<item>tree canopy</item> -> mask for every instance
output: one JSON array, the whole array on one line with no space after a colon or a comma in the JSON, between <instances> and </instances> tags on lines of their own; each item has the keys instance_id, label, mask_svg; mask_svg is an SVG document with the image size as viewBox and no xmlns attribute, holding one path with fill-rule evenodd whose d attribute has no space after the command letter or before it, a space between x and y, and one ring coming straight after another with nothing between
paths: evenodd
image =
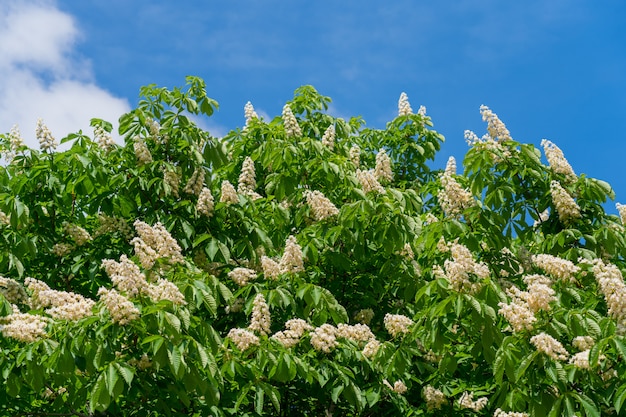
<instances>
[{"instance_id":1,"label":"tree canopy","mask_svg":"<svg viewBox=\"0 0 626 417\"><path fill-rule=\"evenodd\" d=\"M2 415L249 416L525 416L622 415L626 391L625 206L617 205L620 216L607 214L604 207L614 194L608 183L575 173L558 146L544 139L542 149L516 141L496 114L484 105L479 111L487 125L484 137L466 131L468 149L460 169L452 157L443 170L431 167L443 140L423 107L414 112L404 92L398 101L398 115L382 129L368 128L360 117L343 120L327 113L330 100L308 85L298 88L279 116L263 121L249 102L244 109L245 125L217 139L193 122L211 115L217 107L201 78L189 76L184 88L142 87L139 106L119 119L120 145L111 138L112 123L93 118L94 135L78 132L62 139L68 150L56 151L57 141L41 120L37 128L40 150L25 146L16 127L0 137L0 147L6 161L0 170L0 408Z\"/></svg>"}]
</instances>

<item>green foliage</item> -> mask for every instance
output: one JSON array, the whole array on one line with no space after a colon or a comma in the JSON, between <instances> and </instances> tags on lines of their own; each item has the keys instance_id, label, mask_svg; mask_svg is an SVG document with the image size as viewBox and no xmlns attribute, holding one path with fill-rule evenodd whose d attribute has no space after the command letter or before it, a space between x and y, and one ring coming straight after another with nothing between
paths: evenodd
<instances>
[{"instance_id":1,"label":"green foliage","mask_svg":"<svg viewBox=\"0 0 626 417\"><path fill-rule=\"evenodd\" d=\"M540 415L622 415L626 398L626 354L623 269L626 240L620 218L605 213L603 205L615 196L607 183L583 176L574 177L542 162L540 149L508 139L488 138L471 144L464 161L465 173L430 168L442 142L429 117L421 114L401 115L381 129L365 128L361 118L339 119L326 113L330 100L308 85L298 89L289 104L302 133L294 136L280 116L268 121L254 117L222 138L215 138L192 122L195 117L209 117L217 107L200 78L188 77L186 87L171 90L153 85L142 88L139 106L119 119L124 145L106 145L102 138L113 126L96 118L91 123L100 132L93 139L79 131L61 140L71 145L63 152L44 152L15 144L10 134L0 136L7 163L0 170L0 342L0 415L256 416L267 415L343 416L494 415L498 409ZM563 201L554 195L555 180L573 201L580 215L563 215ZM87 303L87 311L75 318L52 307L66 308L77 300ZM537 341L545 334L563 345L543 350ZM392 176L384 175L383 155L389 155ZM228 199L227 181L239 191ZM322 139L333 126L335 140ZM356 147L360 150L358 166L353 158Z\"/></svg>"}]
</instances>

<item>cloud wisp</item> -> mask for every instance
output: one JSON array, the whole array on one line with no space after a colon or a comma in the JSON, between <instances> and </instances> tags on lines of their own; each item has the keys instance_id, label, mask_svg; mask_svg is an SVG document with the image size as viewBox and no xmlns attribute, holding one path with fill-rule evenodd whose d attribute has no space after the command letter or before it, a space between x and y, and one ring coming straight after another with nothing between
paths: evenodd
<instances>
[{"instance_id":1,"label":"cloud wisp","mask_svg":"<svg viewBox=\"0 0 626 417\"><path fill-rule=\"evenodd\" d=\"M116 97L95 83L89 61L74 55L74 48L81 35L73 18L57 8L52 1L28 1L11 1L0 5L0 54L3 58L0 62L0 132L8 132L13 125L18 124L26 143L34 148L38 146L35 134L37 119L41 117L58 139L79 130L91 136L90 119L94 117L116 122L120 115L130 109L126 99Z\"/></svg>"}]
</instances>

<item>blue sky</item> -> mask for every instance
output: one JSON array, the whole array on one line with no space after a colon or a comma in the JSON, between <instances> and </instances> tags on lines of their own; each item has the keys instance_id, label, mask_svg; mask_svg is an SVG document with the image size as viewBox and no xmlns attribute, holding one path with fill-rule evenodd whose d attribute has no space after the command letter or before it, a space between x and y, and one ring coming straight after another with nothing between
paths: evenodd
<instances>
[{"instance_id":1,"label":"blue sky","mask_svg":"<svg viewBox=\"0 0 626 417\"><path fill-rule=\"evenodd\" d=\"M414 110L423 104L446 141L437 163L442 167L449 154L460 160L467 149L462 132L469 128L480 136L486 131L478 110L482 103L490 107L506 124L515 140L537 145L545 137L561 147L576 172L611 182L619 201L626 202L626 178L620 170L626 150L626 5L623 0L530 0L519 2L495 0L405 1L376 1L362 0L299 2L294 1L120 0L2 0L0 10L0 131L6 132L18 122L25 138L32 137L37 117L42 116L58 138L82 127L86 132L90 116L113 120L136 103L139 87L152 82L171 87L183 84L185 75L199 75L207 81L209 94L221 103L219 112L205 124L217 136L244 123L243 106L250 99L259 113L276 116L299 85L310 84L333 99L332 114L344 117L361 114L370 127L381 127L397 114L397 101L401 92L407 92Z\"/></svg>"}]
</instances>

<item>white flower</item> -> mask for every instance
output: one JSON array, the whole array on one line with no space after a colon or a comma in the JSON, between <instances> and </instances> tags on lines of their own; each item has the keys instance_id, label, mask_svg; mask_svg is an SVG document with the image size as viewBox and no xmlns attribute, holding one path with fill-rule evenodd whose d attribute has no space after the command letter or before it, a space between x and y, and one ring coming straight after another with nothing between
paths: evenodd
<instances>
[{"instance_id":1,"label":"white flower","mask_svg":"<svg viewBox=\"0 0 626 417\"><path fill-rule=\"evenodd\" d=\"M229 331L227 338L231 339L235 344L239 350L244 351L252 346L259 345L260 340L258 336L246 329L234 328Z\"/></svg>"},{"instance_id":2,"label":"white flower","mask_svg":"<svg viewBox=\"0 0 626 417\"><path fill-rule=\"evenodd\" d=\"M474 206L476 204L471 193L467 190L462 188L460 184L446 171L442 174L440 178L443 189L439 191L438 196L440 205L447 216L452 217L458 217L466 208Z\"/></svg>"},{"instance_id":3,"label":"white flower","mask_svg":"<svg viewBox=\"0 0 626 417\"><path fill-rule=\"evenodd\" d=\"M209 188L204 187L200 193L196 206L196 210L200 213L208 217L212 216L214 208L214 199Z\"/></svg>"},{"instance_id":4,"label":"white flower","mask_svg":"<svg viewBox=\"0 0 626 417\"><path fill-rule=\"evenodd\" d=\"M246 128L250 123L253 118L258 119L258 116L251 102L249 100L244 107L244 114L246 121Z\"/></svg>"},{"instance_id":5,"label":"white flower","mask_svg":"<svg viewBox=\"0 0 626 417\"><path fill-rule=\"evenodd\" d=\"M385 189L380 183L377 179L373 171L369 170L363 170L357 169L356 174L357 178L361 184L364 192L367 193L371 191L376 191L381 194L385 194Z\"/></svg>"},{"instance_id":6,"label":"white flower","mask_svg":"<svg viewBox=\"0 0 626 417\"><path fill-rule=\"evenodd\" d=\"M103 287L98 290L98 295L105 305L111 316L112 321L121 325L124 325L139 318L140 314L139 310L134 305L130 300L113 289L109 290Z\"/></svg>"},{"instance_id":7,"label":"white flower","mask_svg":"<svg viewBox=\"0 0 626 417\"><path fill-rule=\"evenodd\" d=\"M196 168L192 174L183 191L189 194L199 195L202 190L203 190L205 174L204 169L200 168Z\"/></svg>"},{"instance_id":8,"label":"white flower","mask_svg":"<svg viewBox=\"0 0 626 417\"><path fill-rule=\"evenodd\" d=\"M429 385L423 388L423 396L426 402L428 410L433 410L440 409L447 401L443 392Z\"/></svg>"},{"instance_id":9,"label":"white flower","mask_svg":"<svg viewBox=\"0 0 626 417\"><path fill-rule=\"evenodd\" d=\"M310 335L310 342L314 349L327 353L331 352L338 344L336 340L336 328L329 324L325 324L315 329Z\"/></svg>"},{"instance_id":10,"label":"white flower","mask_svg":"<svg viewBox=\"0 0 626 417\"><path fill-rule=\"evenodd\" d=\"M232 203L234 204L240 202L236 191L232 184L228 180L224 180L221 185L221 193L220 202L227 203Z\"/></svg>"},{"instance_id":11,"label":"white flower","mask_svg":"<svg viewBox=\"0 0 626 417\"><path fill-rule=\"evenodd\" d=\"M53 151L58 147L58 143L48 128L43 122L43 121L40 117L37 122L36 136L40 144L41 150L45 152L49 151Z\"/></svg>"},{"instance_id":12,"label":"white flower","mask_svg":"<svg viewBox=\"0 0 626 417\"><path fill-rule=\"evenodd\" d=\"M474 401L473 398L473 393L465 391L462 395L459 400L459 404L460 408L469 409L474 411L479 412L487 405L488 401L488 397L483 397Z\"/></svg>"},{"instance_id":13,"label":"white flower","mask_svg":"<svg viewBox=\"0 0 626 417\"><path fill-rule=\"evenodd\" d=\"M322 138L322 144L332 150L334 146L335 139L336 133L334 125L331 124L326 130Z\"/></svg>"},{"instance_id":14,"label":"white flower","mask_svg":"<svg viewBox=\"0 0 626 417\"><path fill-rule=\"evenodd\" d=\"M94 129L94 134L95 140L102 149L106 152L111 150L115 144L110 133L105 130L102 126L96 126Z\"/></svg>"},{"instance_id":15,"label":"white flower","mask_svg":"<svg viewBox=\"0 0 626 417\"><path fill-rule=\"evenodd\" d=\"M410 331L409 327L413 325L413 321L409 318L403 315L393 314L387 313L384 318L384 323L385 327L390 334L394 337L400 334L404 334Z\"/></svg>"},{"instance_id":16,"label":"white flower","mask_svg":"<svg viewBox=\"0 0 626 417\"><path fill-rule=\"evenodd\" d=\"M289 105L287 103L283 108L282 116L284 125L285 132L287 137L301 137L302 133L297 121Z\"/></svg>"},{"instance_id":17,"label":"white flower","mask_svg":"<svg viewBox=\"0 0 626 417\"><path fill-rule=\"evenodd\" d=\"M257 278L257 275L255 271L251 269L242 267L235 268L227 274L229 278L233 280L236 284L242 287L248 284L248 282Z\"/></svg>"},{"instance_id":18,"label":"white flower","mask_svg":"<svg viewBox=\"0 0 626 417\"><path fill-rule=\"evenodd\" d=\"M582 217L579 206L566 190L561 186L559 181L551 181L550 190L552 200L558 214L560 221L566 224L570 223L574 220Z\"/></svg>"},{"instance_id":19,"label":"white flower","mask_svg":"<svg viewBox=\"0 0 626 417\"><path fill-rule=\"evenodd\" d=\"M135 155L140 165L144 165L152 162L153 160L152 156L144 140L138 136L133 137L133 147Z\"/></svg>"},{"instance_id":20,"label":"white flower","mask_svg":"<svg viewBox=\"0 0 626 417\"><path fill-rule=\"evenodd\" d=\"M542 147L550 165L551 170L556 173L564 175L568 183L575 182L577 177L564 155L561 149L549 140L543 139L541 142Z\"/></svg>"},{"instance_id":21,"label":"white flower","mask_svg":"<svg viewBox=\"0 0 626 417\"><path fill-rule=\"evenodd\" d=\"M491 138L500 142L508 141L512 139L511 138L510 133L503 122L499 119L497 115L486 106L481 104L480 108L480 112L482 116L483 121L486 121L488 124L487 130Z\"/></svg>"},{"instance_id":22,"label":"white flower","mask_svg":"<svg viewBox=\"0 0 626 417\"><path fill-rule=\"evenodd\" d=\"M302 248L297 242L295 236L291 235L286 240L285 250L281 259L279 263L280 268L283 273L295 273L299 272L304 271Z\"/></svg>"},{"instance_id":23,"label":"white flower","mask_svg":"<svg viewBox=\"0 0 626 417\"><path fill-rule=\"evenodd\" d=\"M317 221L321 221L329 217L338 215L339 211L335 205L320 191L310 191L306 190L304 195L308 203L311 208L311 212L313 219Z\"/></svg>"},{"instance_id":24,"label":"white flower","mask_svg":"<svg viewBox=\"0 0 626 417\"><path fill-rule=\"evenodd\" d=\"M391 166L391 160L390 158L384 149L380 149L376 156L376 165L374 170L374 174L376 178L380 181L392 181L393 177L393 174Z\"/></svg>"},{"instance_id":25,"label":"white flower","mask_svg":"<svg viewBox=\"0 0 626 417\"><path fill-rule=\"evenodd\" d=\"M349 157L354 166L358 168L360 165L360 148L356 145L354 145L350 148L349 153Z\"/></svg>"},{"instance_id":26,"label":"white flower","mask_svg":"<svg viewBox=\"0 0 626 417\"><path fill-rule=\"evenodd\" d=\"M407 94L404 92L402 92L398 101L398 115L401 116L405 116L410 115L414 112L413 111L409 102Z\"/></svg>"},{"instance_id":27,"label":"white flower","mask_svg":"<svg viewBox=\"0 0 626 417\"><path fill-rule=\"evenodd\" d=\"M270 314L269 307L266 302L265 298L262 294L258 293L255 297L253 304L253 308L252 312L251 323L249 329L257 332L263 335L267 335L269 333L271 324L271 318Z\"/></svg>"},{"instance_id":28,"label":"white flower","mask_svg":"<svg viewBox=\"0 0 626 417\"><path fill-rule=\"evenodd\" d=\"M562 344L555 339L551 336L543 332L530 338L530 342L535 346L537 350L545 354L551 358L555 360L568 360L569 354L565 349Z\"/></svg>"}]
</instances>

